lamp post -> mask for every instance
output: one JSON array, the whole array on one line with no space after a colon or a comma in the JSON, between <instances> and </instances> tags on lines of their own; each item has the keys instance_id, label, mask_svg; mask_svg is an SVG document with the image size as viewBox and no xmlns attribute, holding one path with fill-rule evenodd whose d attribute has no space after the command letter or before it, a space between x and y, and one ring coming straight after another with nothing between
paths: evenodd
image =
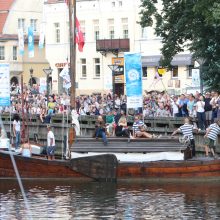
<instances>
[{"instance_id":1,"label":"lamp post","mask_svg":"<svg viewBox=\"0 0 220 220\"><path fill-rule=\"evenodd\" d=\"M115 83L114 76L115 78L115 73L119 68L119 66L115 64L111 64L113 65L109 65L107 66L111 69L112 73L112 86L113 100L113 110L115 107L115 96L114 98L115 92Z\"/></svg>"},{"instance_id":2,"label":"lamp post","mask_svg":"<svg viewBox=\"0 0 220 220\"><path fill-rule=\"evenodd\" d=\"M49 77L53 70L50 66L49 68L43 69L43 70L46 75L47 90L46 92L48 93L46 93L47 101L48 103L49 93Z\"/></svg>"},{"instance_id":3,"label":"lamp post","mask_svg":"<svg viewBox=\"0 0 220 220\"><path fill-rule=\"evenodd\" d=\"M32 82L33 78L33 68L31 67L29 71L30 71L30 85L31 89L33 85L33 80Z\"/></svg>"}]
</instances>

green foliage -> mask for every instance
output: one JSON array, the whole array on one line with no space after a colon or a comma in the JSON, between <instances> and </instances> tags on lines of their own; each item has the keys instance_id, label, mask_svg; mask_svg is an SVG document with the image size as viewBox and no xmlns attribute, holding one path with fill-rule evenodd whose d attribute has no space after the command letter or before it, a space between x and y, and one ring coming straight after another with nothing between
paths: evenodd
<instances>
[{"instance_id":1,"label":"green foliage","mask_svg":"<svg viewBox=\"0 0 220 220\"><path fill-rule=\"evenodd\" d=\"M155 25L155 34L162 38L162 43L163 45L161 50L163 57L161 64L169 68L170 67L170 63L174 55L186 49L190 50L195 59L202 58L205 60L202 76L207 87L220 90L220 4L214 0L163 0L159 1L151 0L141 0L141 19L140 23L142 27L151 26ZM158 2L162 3L162 8L159 10L157 6Z\"/></svg>"}]
</instances>

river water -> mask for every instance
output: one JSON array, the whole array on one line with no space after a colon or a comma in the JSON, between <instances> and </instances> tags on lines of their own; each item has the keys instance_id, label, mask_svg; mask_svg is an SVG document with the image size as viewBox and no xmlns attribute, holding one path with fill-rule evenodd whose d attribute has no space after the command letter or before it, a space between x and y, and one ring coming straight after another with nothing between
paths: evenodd
<instances>
[{"instance_id":1,"label":"river water","mask_svg":"<svg viewBox=\"0 0 220 220\"><path fill-rule=\"evenodd\" d=\"M214 180L210 182L206 181L186 181L182 182L178 181L121 181L117 183L103 183L79 181L72 182L71 180L65 181L55 180L45 181L47 180L35 181L27 180L23 181L24 186L30 208L29 213L26 208L17 181L13 180L0 180L0 219L8 220L17 219L79 219L122 219L126 220L141 219L150 219L154 220L165 219L220 219L220 182Z\"/></svg>"}]
</instances>

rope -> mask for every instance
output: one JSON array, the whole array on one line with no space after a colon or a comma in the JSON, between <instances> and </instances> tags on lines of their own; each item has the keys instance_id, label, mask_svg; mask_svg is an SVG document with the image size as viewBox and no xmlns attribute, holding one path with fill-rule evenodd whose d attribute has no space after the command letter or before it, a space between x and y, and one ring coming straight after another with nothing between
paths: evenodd
<instances>
[{"instance_id":1,"label":"rope","mask_svg":"<svg viewBox=\"0 0 220 220\"><path fill-rule=\"evenodd\" d=\"M32 220L32 215L29 204L28 200L25 193L23 185L21 179L16 163L14 156L11 150L11 148L9 145L9 152L10 156L13 166L20 189L24 200L25 205L27 212L28 219ZM4 129L4 133L5 131L5 129L3 124L2 121L1 114L0 116L0 120L1 128ZM11 117L11 111L10 113L10 119Z\"/></svg>"}]
</instances>

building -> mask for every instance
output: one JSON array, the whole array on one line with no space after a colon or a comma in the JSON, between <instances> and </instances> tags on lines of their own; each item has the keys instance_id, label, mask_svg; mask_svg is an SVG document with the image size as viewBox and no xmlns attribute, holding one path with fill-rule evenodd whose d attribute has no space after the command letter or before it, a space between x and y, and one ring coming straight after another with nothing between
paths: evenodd
<instances>
[{"instance_id":1,"label":"building","mask_svg":"<svg viewBox=\"0 0 220 220\"><path fill-rule=\"evenodd\" d=\"M48 67L49 65L45 57L45 49L38 49L39 34L39 30L42 19L43 2L38 0L24 1L26 0L7 0L9 1L0 0L0 63L10 63L10 68L11 82L16 84L20 83L21 77L21 73L23 73L24 82L28 84L33 83L39 83L40 78L45 76L43 69ZM34 30L34 35L35 41L34 48L35 54L33 58L29 58L28 54L27 35L27 27L32 26ZM24 56L20 55L18 51L18 28L23 28L25 39L24 52Z\"/></svg>"},{"instance_id":2,"label":"building","mask_svg":"<svg viewBox=\"0 0 220 220\"><path fill-rule=\"evenodd\" d=\"M155 37L153 27L142 28L139 24L140 0L78 0L76 3L77 16L81 26L81 29L84 33L85 45L82 53L77 50L76 59L76 94L107 93L112 89L112 81L115 83L115 92L119 94L125 93L125 84L123 74L117 74L116 78L112 80L112 72L109 65L120 63L119 71L123 72L123 62L124 52L137 52L142 54L143 80L143 89L147 91L152 90L167 90L168 92L178 94L185 91L187 87L191 87L193 62L191 54L186 51L185 53L176 55L173 59L172 64L173 66L172 71L159 70L163 73L160 80L155 79L155 75L158 70L160 58L161 38ZM62 79L58 76L69 59L69 27L68 8L65 1L51 0L45 2L46 41L46 57L50 64L53 70L52 81L52 88L55 93L63 91L62 84Z\"/></svg>"}]
</instances>

